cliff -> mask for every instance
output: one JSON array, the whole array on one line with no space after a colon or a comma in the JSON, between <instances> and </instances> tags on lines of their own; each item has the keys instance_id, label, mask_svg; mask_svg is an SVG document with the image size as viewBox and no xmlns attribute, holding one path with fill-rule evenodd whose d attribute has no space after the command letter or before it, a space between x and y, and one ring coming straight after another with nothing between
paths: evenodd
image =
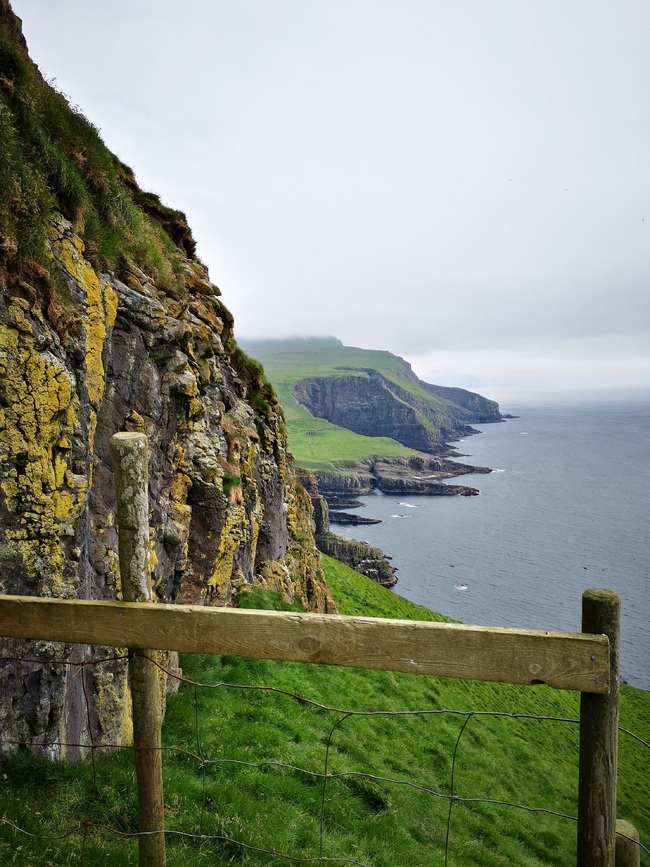
<instances>
[{"instance_id":1,"label":"cliff","mask_svg":"<svg viewBox=\"0 0 650 867\"><path fill-rule=\"evenodd\" d=\"M374 451L366 441L366 457L405 457L414 451L435 455L450 454L449 442L475 432L471 425L502 421L497 402L463 389L432 385L419 379L405 360L391 353L344 346L339 340L314 338L309 340L247 341L246 350L264 363L267 374L278 389L289 420L292 447L299 456L310 455L302 465L316 471L321 452L334 454L330 443L326 442L328 430L321 428L305 429L306 421L298 408L302 408L314 419L320 419L362 437L375 439ZM404 450L388 454L385 440L404 446ZM301 439L306 436L322 436L321 440L312 439L307 447ZM341 466L350 462L342 452Z\"/></svg>"},{"instance_id":2,"label":"cliff","mask_svg":"<svg viewBox=\"0 0 650 867\"><path fill-rule=\"evenodd\" d=\"M404 391L376 370L357 371L354 375L329 377L309 377L296 382L291 389L297 401L316 417L325 419L333 424L366 436L385 437L395 440L405 446L422 452L439 453L447 450L440 429L441 418L436 417L437 424L413 402L404 398ZM461 427L454 433L460 433Z\"/></svg>"},{"instance_id":3,"label":"cliff","mask_svg":"<svg viewBox=\"0 0 650 867\"><path fill-rule=\"evenodd\" d=\"M346 505L346 500L370 493L375 488L385 493L416 494L443 496L461 495L470 496L479 494L478 489L464 485L447 484L444 480L467 474L482 474L492 472L489 468L464 464L426 455L416 455L406 458L389 458L363 461L353 468L335 473L314 473L320 492L332 505Z\"/></svg>"},{"instance_id":4,"label":"cliff","mask_svg":"<svg viewBox=\"0 0 650 867\"><path fill-rule=\"evenodd\" d=\"M445 459L453 451L446 441L476 432L469 424L502 421L497 403L466 390L432 385L419 380L405 360L391 353L344 346L337 338L296 338L285 340L246 341L246 349L264 362L266 372L280 394L287 420L292 450L296 454L303 484L311 493L317 521L317 542L319 549L388 587L398 582L394 570L381 550L332 534L328 508L355 508L355 499L377 488L384 493L476 496L480 491L467 485L447 484L445 480L466 474L487 473L491 470ZM343 523L363 523L356 515L343 513Z\"/></svg>"},{"instance_id":5,"label":"cliff","mask_svg":"<svg viewBox=\"0 0 650 867\"><path fill-rule=\"evenodd\" d=\"M232 604L240 587L254 583L301 602L307 610L334 610L321 570L309 497L296 482L282 411L259 363L250 360L235 343L232 318L200 260L184 215L161 204L155 195L140 191L132 171L107 150L93 126L46 84L27 54L19 23L5 0L0 0L0 363L0 592L78 598L121 598L109 439L119 429L141 429L149 436L152 576L155 597L160 601L223 605ZM111 673L85 675L91 702L87 716L81 681L68 666L42 667L35 662L3 667L0 677L0 723L6 740L77 743L85 738L88 717L96 743L119 743L129 739L130 723L124 696L124 664L116 662ZM34 659L83 661L106 654L105 649L42 643L27 652ZM28 646L4 641L0 653L20 657ZM42 747L49 756L76 756L75 747Z\"/></svg>"},{"instance_id":6,"label":"cliff","mask_svg":"<svg viewBox=\"0 0 650 867\"><path fill-rule=\"evenodd\" d=\"M297 401L317 417L324 418L332 423L366 436L387 437L415 450L432 454L448 453L446 442L474 432L470 424L501 421L497 405L479 395L457 389L432 386L421 381L409 370L400 383L398 376L369 368L352 370L352 375L314 376L300 380L293 385L292 392Z\"/></svg>"},{"instance_id":7,"label":"cliff","mask_svg":"<svg viewBox=\"0 0 650 867\"><path fill-rule=\"evenodd\" d=\"M314 475L303 470L299 470L299 479L312 499L316 531L316 540L320 551L340 561L385 587L393 587L397 582L396 569L390 564L389 560L381 550L362 541L353 540L334 534L330 527L330 513L327 501L319 492L318 481Z\"/></svg>"}]
</instances>

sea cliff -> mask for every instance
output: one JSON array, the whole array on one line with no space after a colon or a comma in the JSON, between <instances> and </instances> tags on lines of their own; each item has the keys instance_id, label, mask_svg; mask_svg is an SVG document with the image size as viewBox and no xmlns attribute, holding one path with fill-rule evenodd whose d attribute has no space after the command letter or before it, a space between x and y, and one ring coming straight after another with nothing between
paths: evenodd
<instances>
[{"instance_id":1,"label":"sea cliff","mask_svg":"<svg viewBox=\"0 0 650 867\"><path fill-rule=\"evenodd\" d=\"M2 197L0 215L0 592L76 598L121 598L114 496L109 440L117 430L144 430L150 442L151 578L157 601L232 605L240 588L256 583L314 611L335 610L320 568L310 499L296 480L281 409L260 365L236 346L232 317L198 257L185 217L139 189L133 172L106 149L95 128L46 83L27 54L19 23L5 0L0 0L0 128ZM65 665L44 668L35 663L4 667L0 676L0 721L7 741L44 743L46 755L75 757L76 747L57 746L57 742L80 743L89 720L96 744L122 743L131 735L123 663L116 662L110 674L88 675L90 707L86 709L81 682ZM106 653L99 648L4 641L3 655L81 662Z\"/></svg>"},{"instance_id":2,"label":"sea cliff","mask_svg":"<svg viewBox=\"0 0 650 867\"><path fill-rule=\"evenodd\" d=\"M389 492L441 495L473 495L479 492L470 486L445 484L445 480L471 473L488 473L490 469L466 465L458 461L452 442L477 432L471 425L503 421L497 402L463 389L432 385L419 379L405 360L388 352L348 347L335 338L306 338L287 340L247 341L246 349L264 363L266 373L279 391L287 419L291 446L300 467L315 474L321 491L333 506L336 498L356 497L376 489Z\"/></svg>"},{"instance_id":3,"label":"sea cliff","mask_svg":"<svg viewBox=\"0 0 650 867\"><path fill-rule=\"evenodd\" d=\"M315 416L362 435L391 438L405 446L425 453L438 454L449 453L448 441L472 432L471 423L501 421L498 404L466 391L466 405L454 404L451 399L442 399L438 393L439 388L422 382L403 364L403 382L372 368L356 369L349 376L343 373L344 368L340 368L337 376L311 376L297 381L292 387L292 392L297 401ZM441 389L442 393L449 393L456 397L464 390L458 389ZM476 409L471 410L472 398Z\"/></svg>"}]
</instances>

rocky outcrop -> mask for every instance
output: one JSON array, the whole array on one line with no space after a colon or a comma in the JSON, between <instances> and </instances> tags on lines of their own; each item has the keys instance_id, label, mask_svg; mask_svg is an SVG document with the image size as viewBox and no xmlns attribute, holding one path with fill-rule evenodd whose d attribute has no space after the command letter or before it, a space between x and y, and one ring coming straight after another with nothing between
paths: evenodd
<instances>
[{"instance_id":1,"label":"rocky outcrop","mask_svg":"<svg viewBox=\"0 0 650 867\"><path fill-rule=\"evenodd\" d=\"M396 571L381 550L361 541L350 540L331 533L317 535L318 546L321 552L340 561L385 587L392 587L398 582Z\"/></svg>"},{"instance_id":2,"label":"rocky outcrop","mask_svg":"<svg viewBox=\"0 0 650 867\"><path fill-rule=\"evenodd\" d=\"M469 474L477 473L482 474L492 472L489 468L472 466L425 456L413 456L405 459L385 459L376 461L373 466L373 473L376 479L376 487L384 493L419 494L442 496L462 495L467 496L476 495L480 492L475 488L464 485L447 484L442 480Z\"/></svg>"},{"instance_id":3,"label":"rocky outcrop","mask_svg":"<svg viewBox=\"0 0 650 867\"><path fill-rule=\"evenodd\" d=\"M330 523L360 526L367 525L372 525L382 523L382 519L370 518L357 514L350 513L338 510L330 509Z\"/></svg>"},{"instance_id":4,"label":"rocky outcrop","mask_svg":"<svg viewBox=\"0 0 650 867\"><path fill-rule=\"evenodd\" d=\"M346 523L353 524L376 523L376 519L366 518L337 511L329 511L328 500L340 507L347 503L349 508L360 504L353 498L369 493L376 487L384 493L475 496L480 491L470 486L445 484L442 480L471 473L490 473L490 468L473 466L426 455L415 455L408 458L388 458L364 462L352 471L339 474L309 473L300 469L300 479L311 497L316 518L316 540L320 551L343 562L386 587L394 586L398 580L396 571L382 551L364 542L350 540L330 532L331 523Z\"/></svg>"},{"instance_id":5,"label":"rocky outcrop","mask_svg":"<svg viewBox=\"0 0 650 867\"><path fill-rule=\"evenodd\" d=\"M385 554L378 548L373 547L366 543L347 539L331 532L330 525L330 511L326 499L319 494L316 475L300 469L298 473L301 484L312 499L315 520L316 540L319 550L323 553L333 557L384 586L391 587L397 583L396 571Z\"/></svg>"},{"instance_id":6,"label":"rocky outcrop","mask_svg":"<svg viewBox=\"0 0 650 867\"><path fill-rule=\"evenodd\" d=\"M374 461L367 460L361 462L352 469L342 470L336 473L315 472L314 476L317 482L318 491L330 502L330 496L340 503L345 499L366 495L376 487L376 479L373 471Z\"/></svg>"},{"instance_id":7,"label":"rocky outcrop","mask_svg":"<svg viewBox=\"0 0 650 867\"><path fill-rule=\"evenodd\" d=\"M439 457L423 455L414 455L408 458L385 458L363 462L353 470L337 474L315 473L319 491L326 499L339 505L344 503L346 499L370 493L375 488L385 493L422 494L445 496L460 495L475 495L479 493L476 488L463 485L445 484L443 480L473 473L483 474L491 472L489 468L464 464Z\"/></svg>"},{"instance_id":8,"label":"rocky outcrop","mask_svg":"<svg viewBox=\"0 0 650 867\"><path fill-rule=\"evenodd\" d=\"M440 386L428 383L420 380L419 384L425 391L449 404L454 406L454 415L459 420L464 420L470 424L483 424L501 421L508 416L503 416L500 412L498 403L473 392L461 388Z\"/></svg>"},{"instance_id":9,"label":"rocky outcrop","mask_svg":"<svg viewBox=\"0 0 650 867\"><path fill-rule=\"evenodd\" d=\"M314 544L310 498L296 486L278 404L256 368L232 344L231 318L200 264L187 260L188 282L201 279L204 291L179 302L163 293L138 269L132 266L122 280L112 273L95 272L85 257L83 242L64 218L53 214L50 249L79 317L78 333L62 341L49 322L18 293L4 288L0 301L0 588L4 593L87 598L121 598L109 439L114 432L131 427L146 432L150 445L150 477L152 580L159 601L228 605L234 590L244 583L256 583L292 599L298 596L307 610L333 610ZM57 676L36 666L16 682L13 673L0 685L0 715L4 731L14 731L14 740L61 740L62 730L76 743L85 723L74 682L62 666ZM99 743L113 743L128 736L128 719L122 711L123 673L116 664L110 688L95 684L94 722ZM94 649L47 646L42 653L79 661L93 657Z\"/></svg>"},{"instance_id":10,"label":"rocky outcrop","mask_svg":"<svg viewBox=\"0 0 650 867\"><path fill-rule=\"evenodd\" d=\"M109 439L119 429L144 430L150 442L149 482L152 582L156 600L228 606L235 591L244 584L258 584L314 611L335 610L321 571L310 497L296 482L281 409L259 363L252 361L235 344L232 318L203 265L194 257L191 236L182 215L160 205L156 197L139 193L133 174L104 149L94 130L45 85L25 54L19 28L5 1L1 0L3 74L0 91L3 125L3 193L14 198L0 202L0 536L0 593L80 598L121 598L113 483ZM0 726L7 741L47 743L41 750L50 757L76 757L76 748L55 745L86 740L89 719L95 744L122 743L131 735L123 663L84 673L85 685L64 662L83 662L106 654L107 649L4 641L2 654L53 661L59 665L4 665L0 674ZM50 144L47 166L29 138L36 130ZM47 168L57 162L68 173L65 191ZM31 182L35 198L21 199ZM116 196L120 210L109 211ZM30 207L30 225L22 218ZM56 118L53 132L46 124Z\"/></svg>"}]
</instances>

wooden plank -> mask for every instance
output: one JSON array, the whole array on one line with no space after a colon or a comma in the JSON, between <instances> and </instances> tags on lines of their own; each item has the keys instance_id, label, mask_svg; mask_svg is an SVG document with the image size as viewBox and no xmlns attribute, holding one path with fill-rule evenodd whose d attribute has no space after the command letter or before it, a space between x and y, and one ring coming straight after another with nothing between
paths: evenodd
<instances>
[{"instance_id":1,"label":"wooden plank","mask_svg":"<svg viewBox=\"0 0 650 867\"><path fill-rule=\"evenodd\" d=\"M125 647L198 652L296 661L520 684L545 683L555 688L605 694L609 689L609 641L607 636L370 618L176 605L0 596L0 635L6 636Z\"/></svg>"}]
</instances>

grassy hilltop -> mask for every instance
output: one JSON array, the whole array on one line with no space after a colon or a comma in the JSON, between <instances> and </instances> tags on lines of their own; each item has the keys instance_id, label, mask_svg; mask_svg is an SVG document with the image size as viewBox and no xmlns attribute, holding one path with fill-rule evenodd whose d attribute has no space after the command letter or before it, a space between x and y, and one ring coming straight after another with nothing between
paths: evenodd
<instances>
[{"instance_id":1,"label":"grassy hilltop","mask_svg":"<svg viewBox=\"0 0 650 867\"><path fill-rule=\"evenodd\" d=\"M199 848L188 838L168 836L168 865L284 864L289 862L233 843L318 860L323 806L323 855L380 867L443 864L449 802L430 792L449 793L452 755L467 713L400 716L351 716L334 728L345 714L313 707L291 696L229 688L197 692L187 683L169 700L163 735L165 745L203 756L206 765L182 752L164 753L167 828L231 838L204 842ZM334 708L361 711L487 711L577 719L579 696L543 687L520 687L410 675L188 654L182 661L185 676L200 682L272 686ZM567 722L476 716L469 721L458 747L453 790L463 797L499 800L576 816L578 726ZM136 828L135 784L130 751L98 759L96 792L90 763L55 765L20 753L5 762L0 813L35 834L61 834L89 819L128 833ZM555 816L477 801L453 806L447 860L450 865L575 865L575 822ZM334 561L324 557L326 576L342 613L426 620L444 619L384 589ZM650 818L645 797L650 781L650 754L646 746L621 733L619 761L619 815L637 825L646 844L650 835ZM0 863L30 867L79 863L81 836L44 842L24 837L0 825ZM93 828L85 841L84 865L137 865L137 843ZM650 737L650 694L622 685L620 724L647 741ZM268 608L279 598L257 590L246 602ZM329 736L328 772L332 773L323 796L322 775ZM408 787L406 781L431 791Z\"/></svg>"}]
</instances>

